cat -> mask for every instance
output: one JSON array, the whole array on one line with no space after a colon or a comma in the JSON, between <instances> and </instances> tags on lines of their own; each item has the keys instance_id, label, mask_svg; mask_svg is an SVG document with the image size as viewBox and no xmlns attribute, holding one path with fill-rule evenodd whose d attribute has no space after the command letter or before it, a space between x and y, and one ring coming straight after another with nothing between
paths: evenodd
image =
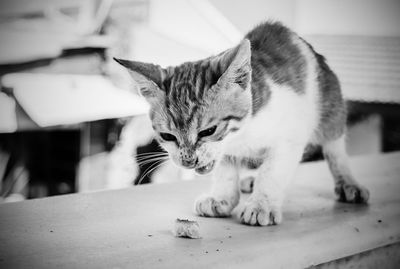
<instances>
[{"instance_id":1,"label":"cat","mask_svg":"<svg viewBox=\"0 0 400 269\"><path fill-rule=\"evenodd\" d=\"M252 29L238 45L219 54L199 61L187 62L175 67L162 68L154 64L114 59L128 69L143 95L151 105L150 117L156 138L177 165L194 170L199 174L207 174L213 171L213 184L211 192L202 195L194 202L197 215L209 217L228 217L239 203L240 193L238 181L239 171L244 168L256 171L253 191L238 213L239 220L244 224L265 226L279 224L282 220L282 207L285 190L293 177L307 145L321 145L335 182L335 191L340 201L352 203L368 203L369 191L357 182L352 175L345 147L346 109L338 79L326 62L324 57L317 53L310 44L279 22L265 22Z\"/></svg>"}]
</instances>

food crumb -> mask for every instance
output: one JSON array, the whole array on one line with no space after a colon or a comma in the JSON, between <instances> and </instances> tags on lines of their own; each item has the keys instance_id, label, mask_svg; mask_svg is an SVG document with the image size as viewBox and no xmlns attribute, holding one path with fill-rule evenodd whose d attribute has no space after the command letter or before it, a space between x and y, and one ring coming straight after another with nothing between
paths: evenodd
<instances>
[{"instance_id":1,"label":"food crumb","mask_svg":"<svg viewBox=\"0 0 400 269\"><path fill-rule=\"evenodd\" d=\"M175 222L175 226L173 232L176 237L189 238L193 239L197 239L201 238L199 230L199 224L195 221L190 220L186 219L181 219L177 218Z\"/></svg>"}]
</instances>

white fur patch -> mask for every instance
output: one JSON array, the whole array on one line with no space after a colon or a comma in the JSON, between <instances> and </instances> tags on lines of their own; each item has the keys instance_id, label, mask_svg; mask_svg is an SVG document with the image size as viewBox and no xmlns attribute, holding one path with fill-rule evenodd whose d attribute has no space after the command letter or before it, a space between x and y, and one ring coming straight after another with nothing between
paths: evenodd
<instances>
[{"instance_id":1,"label":"white fur patch","mask_svg":"<svg viewBox=\"0 0 400 269\"><path fill-rule=\"evenodd\" d=\"M232 155L252 155L252 152L260 148L264 148L277 143L281 140L285 140L291 142L301 142L305 143L311 141L318 125L319 119L318 100L319 102L318 89L316 59L308 46L296 36L294 40L307 60L307 66L305 86L305 94L298 94L288 86L276 84L266 77L267 82L270 86L271 96L268 104L256 114L256 116L248 121L245 125L241 127L240 131L226 138L226 153Z\"/></svg>"}]
</instances>

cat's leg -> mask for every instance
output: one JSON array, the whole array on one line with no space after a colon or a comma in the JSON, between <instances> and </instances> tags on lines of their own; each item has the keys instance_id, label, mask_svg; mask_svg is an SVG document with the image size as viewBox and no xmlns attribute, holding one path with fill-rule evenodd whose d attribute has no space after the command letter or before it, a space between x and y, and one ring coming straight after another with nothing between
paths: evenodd
<instances>
[{"instance_id":1,"label":"cat's leg","mask_svg":"<svg viewBox=\"0 0 400 269\"><path fill-rule=\"evenodd\" d=\"M241 178L239 182L240 182L240 189L242 193L252 193L254 185L254 182L256 177L254 176L246 176L248 177Z\"/></svg>"},{"instance_id":2,"label":"cat's leg","mask_svg":"<svg viewBox=\"0 0 400 269\"><path fill-rule=\"evenodd\" d=\"M282 220L282 214L281 209L284 197L284 191L290 182L301 159L305 147L305 143L291 143L285 142L270 148L267 158L260 168L257 178L255 179L253 192L243 206L239 211L240 222L251 225L260 225L262 226L279 224Z\"/></svg>"},{"instance_id":3,"label":"cat's leg","mask_svg":"<svg viewBox=\"0 0 400 269\"><path fill-rule=\"evenodd\" d=\"M251 193L253 190L255 178L257 177L258 173L258 169L253 169L241 168L239 174L239 183L240 191L243 193Z\"/></svg>"},{"instance_id":4,"label":"cat's leg","mask_svg":"<svg viewBox=\"0 0 400 269\"><path fill-rule=\"evenodd\" d=\"M216 168L216 170L213 176L213 184L212 189L210 193L204 194L197 199L195 203L195 210L197 214L201 216L212 217L225 217L230 216L232 211L238 203L240 198L240 193L238 183L238 173L237 169L234 165L226 161L222 161Z\"/></svg>"},{"instance_id":5,"label":"cat's leg","mask_svg":"<svg viewBox=\"0 0 400 269\"><path fill-rule=\"evenodd\" d=\"M354 178L351 172L349 164L348 156L346 152L345 145L345 136L343 135L337 139L325 142L323 145L323 150L324 156L328 163L331 172L334 178L335 184L335 192L339 200L344 202L357 203L366 203L369 198L369 191L358 183Z\"/></svg>"}]
</instances>

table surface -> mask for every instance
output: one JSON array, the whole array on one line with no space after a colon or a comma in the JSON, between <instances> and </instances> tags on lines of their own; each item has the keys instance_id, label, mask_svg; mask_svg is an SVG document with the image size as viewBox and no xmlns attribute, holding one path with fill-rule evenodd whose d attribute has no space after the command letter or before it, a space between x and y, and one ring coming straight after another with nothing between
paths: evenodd
<instances>
[{"instance_id":1,"label":"table surface","mask_svg":"<svg viewBox=\"0 0 400 269\"><path fill-rule=\"evenodd\" d=\"M269 268L300 268L323 263L400 241L400 153L366 156L351 159L356 177L371 190L371 198L369 206L339 203L334 200L333 183L326 164L322 162L301 165L288 194L284 209L284 221L280 226L266 227L254 227L242 225L234 218L204 218L195 216L192 211L193 203L197 195L209 189L210 181L206 179L164 184L140 186L127 189L61 196L0 205L0 268L190 268L231 268L247 266ZM186 216L199 221L203 239L176 238L170 233L176 218Z\"/></svg>"}]
</instances>

